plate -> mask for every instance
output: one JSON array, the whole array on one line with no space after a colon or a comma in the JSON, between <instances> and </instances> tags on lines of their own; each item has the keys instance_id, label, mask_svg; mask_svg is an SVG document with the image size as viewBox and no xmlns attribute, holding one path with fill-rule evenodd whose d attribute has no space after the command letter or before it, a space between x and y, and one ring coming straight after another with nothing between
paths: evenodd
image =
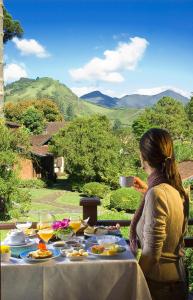
<instances>
[{"instance_id":1,"label":"plate","mask_svg":"<svg viewBox=\"0 0 193 300\"><path fill-rule=\"evenodd\" d=\"M8 239L7 238L4 242L4 244L9 246L13 248L16 247L28 247L35 244L35 242L28 239L26 239L25 243L16 244L14 243L15 244L10 243Z\"/></svg>"},{"instance_id":2,"label":"plate","mask_svg":"<svg viewBox=\"0 0 193 300\"><path fill-rule=\"evenodd\" d=\"M87 256L73 256L69 257L65 257L71 261L81 261L89 257Z\"/></svg>"},{"instance_id":3,"label":"plate","mask_svg":"<svg viewBox=\"0 0 193 300\"><path fill-rule=\"evenodd\" d=\"M48 258L37 259L30 257L28 257L29 252L32 252L30 251L29 250L21 253L20 256L23 259L28 262L44 262L49 260L54 259L60 256L60 251L57 249L50 249L48 250L52 251L53 256Z\"/></svg>"},{"instance_id":4,"label":"plate","mask_svg":"<svg viewBox=\"0 0 193 300\"><path fill-rule=\"evenodd\" d=\"M91 255L96 256L94 257L107 258L115 257L119 255L120 255L126 251L126 248L122 246L119 247L123 250L119 252L117 252L114 254L110 255L96 254L91 251L91 248L88 249L88 253Z\"/></svg>"},{"instance_id":5,"label":"plate","mask_svg":"<svg viewBox=\"0 0 193 300\"><path fill-rule=\"evenodd\" d=\"M98 240L105 239L113 239L113 243L119 243L121 239L121 238L117 236L107 235L95 235L93 236L86 240L88 241L85 242L89 242L95 244L97 243L98 245Z\"/></svg>"},{"instance_id":6,"label":"plate","mask_svg":"<svg viewBox=\"0 0 193 300\"><path fill-rule=\"evenodd\" d=\"M96 239L99 245L112 244L118 243L121 239L121 238L116 236L110 235L100 235L102 236L97 236Z\"/></svg>"},{"instance_id":7,"label":"plate","mask_svg":"<svg viewBox=\"0 0 193 300\"><path fill-rule=\"evenodd\" d=\"M95 230L97 230L93 233L88 233L84 231L84 235L87 236L91 236L89 237L95 236L99 236L108 234L108 229L102 226L98 226L100 227L95 227Z\"/></svg>"}]
</instances>

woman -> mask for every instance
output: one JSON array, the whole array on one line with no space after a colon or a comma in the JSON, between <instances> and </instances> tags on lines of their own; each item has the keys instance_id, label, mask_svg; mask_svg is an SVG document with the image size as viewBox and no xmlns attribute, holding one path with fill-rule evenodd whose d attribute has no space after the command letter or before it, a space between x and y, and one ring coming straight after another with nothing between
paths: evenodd
<instances>
[{"instance_id":1,"label":"woman","mask_svg":"<svg viewBox=\"0 0 193 300\"><path fill-rule=\"evenodd\" d=\"M174 154L172 139L167 131L153 128L146 132L142 137L140 141L140 150L142 167L148 175L148 186L138 178L134 178L134 188L144 193L143 201L135 214L130 226L130 246L133 253L136 253L137 247L137 236L142 249L142 252L139 263L145 275L153 300L183 300L187 299L187 288L185 272L183 262L183 238L186 231L188 216L188 198L183 188L181 178L177 169Z\"/></svg>"}]
</instances>

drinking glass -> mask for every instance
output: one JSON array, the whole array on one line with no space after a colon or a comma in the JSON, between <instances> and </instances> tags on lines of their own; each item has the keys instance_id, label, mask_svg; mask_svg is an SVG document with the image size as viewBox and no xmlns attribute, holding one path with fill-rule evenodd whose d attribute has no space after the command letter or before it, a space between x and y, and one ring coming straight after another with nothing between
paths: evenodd
<instances>
[{"instance_id":1,"label":"drinking glass","mask_svg":"<svg viewBox=\"0 0 193 300\"><path fill-rule=\"evenodd\" d=\"M80 218L76 217L70 217L70 224L69 224L71 228L72 228L75 235L76 235L77 231L81 228L81 222Z\"/></svg>"},{"instance_id":2,"label":"drinking glass","mask_svg":"<svg viewBox=\"0 0 193 300\"><path fill-rule=\"evenodd\" d=\"M49 212L45 211L41 211L40 213L39 211L39 221L37 225L37 229L40 230L49 228L50 230L53 223L54 219L52 214Z\"/></svg>"},{"instance_id":3,"label":"drinking glass","mask_svg":"<svg viewBox=\"0 0 193 300\"><path fill-rule=\"evenodd\" d=\"M47 244L52 237L53 235L53 229L49 228L44 228L46 229L42 229L38 231L38 234L41 239Z\"/></svg>"},{"instance_id":4,"label":"drinking glass","mask_svg":"<svg viewBox=\"0 0 193 300\"><path fill-rule=\"evenodd\" d=\"M32 226L32 222L27 220L28 221L16 221L15 224L16 228L24 232L25 234L25 231L31 227Z\"/></svg>"}]
</instances>

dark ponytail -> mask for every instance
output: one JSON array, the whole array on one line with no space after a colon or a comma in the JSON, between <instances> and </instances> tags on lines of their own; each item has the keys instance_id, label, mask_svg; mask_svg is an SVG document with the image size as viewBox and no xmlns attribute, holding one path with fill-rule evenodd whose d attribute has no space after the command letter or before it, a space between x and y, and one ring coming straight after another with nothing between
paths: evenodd
<instances>
[{"instance_id":1,"label":"dark ponytail","mask_svg":"<svg viewBox=\"0 0 193 300\"><path fill-rule=\"evenodd\" d=\"M165 130L156 128L152 128L145 133L140 140L140 150L143 160L147 162L151 167L156 169L163 173L167 180L169 184L175 188L180 194L182 198L184 198L185 202L189 202L188 196L185 191L183 187L181 178L176 164L173 146L173 142L171 137L169 133Z\"/></svg>"}]
</instances>

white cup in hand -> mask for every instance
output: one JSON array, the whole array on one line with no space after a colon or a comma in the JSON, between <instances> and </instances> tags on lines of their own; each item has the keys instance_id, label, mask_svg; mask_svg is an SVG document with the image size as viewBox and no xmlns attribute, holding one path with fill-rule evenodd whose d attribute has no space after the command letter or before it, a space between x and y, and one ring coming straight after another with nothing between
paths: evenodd
<instances>
[{"instance_id":1,"label":"white cup in hand","mask_svg":"<svg viewBox=\"0 0 193 300\"><path fill-rule=\"evenodd\" d=\"M134 184L134 176L120 176L119 181L120 186L123 187L132 187Z\"/></svg>"}]
</instances>

